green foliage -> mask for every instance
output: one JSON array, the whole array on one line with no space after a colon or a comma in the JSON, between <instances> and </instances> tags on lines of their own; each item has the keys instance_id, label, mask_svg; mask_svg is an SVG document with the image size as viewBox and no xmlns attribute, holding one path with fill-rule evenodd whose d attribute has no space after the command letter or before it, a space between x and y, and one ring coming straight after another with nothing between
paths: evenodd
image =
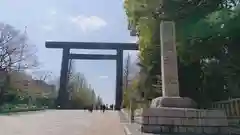
<instances>
[{"instance_id":1,"label":"green foliage","mask_svg":"<svg viewBox=\"0 0 240 135\"><path fill-rule=\"evenodd\" d=\"M98 105L103 104L101 97L97 96L96 95L93 88L91 88L83 74L74 71L74 63L72 60L71 63L69 78L68 88L70 96L70 106L73 108L82 108L87 107L93 105Z\"/></svg>"},{"instance_id":2,"label":"green foliage","mask_svg":"<svg viewBox=\"0 0 240 135\"><path fill-rule=\"evenodd\" d=\"M193 0L189 1L181 0L163 0L163 5L160 5L159 0L126 0L124 5L130 26L130 30L134 31L136 28L139 39L140 57L139 56L141 71L139 75L139 91L144 93L144 99L150 99L162 95L152 87L158 81L156 76L161 75L160 56L160 44L159 25L162 20L167 19L173 19L176 23L177 48L179 60L179 70L180 92L181 96L186 96L191 98L198 102L202 106L207 106L210 102L236 97L240 97L240 76L239 47L240 18L239 13L239 0Z\"/></svg>"}]
</instances>

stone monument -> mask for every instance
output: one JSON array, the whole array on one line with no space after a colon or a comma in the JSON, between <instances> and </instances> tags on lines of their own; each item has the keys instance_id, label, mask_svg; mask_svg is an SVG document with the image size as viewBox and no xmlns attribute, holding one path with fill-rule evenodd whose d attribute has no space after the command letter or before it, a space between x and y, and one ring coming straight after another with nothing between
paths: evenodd
<instances>
[{"instance_id":1,"label":"stone monument","mask_svg":"<svg viewBox=\"0 0 240 135\"><path fill-rule=\"evenodd\" d=\"M221 110L210 110L196 109L197 104L193 100L189 98L184 97L180 97L179 92L178 72L177 61L176 45L175 40L175 23L172 21L162 21L160 25L161 53L161 61L162 83L162 96L152 100L150 108L144 110L142 114L143 118L142 131L145 132L159 133L168 132L168 133L172 132L179 133L183 132L204 133L215 134L226 133L228 124L225 112Z\"/></svg>"}]
</instances>

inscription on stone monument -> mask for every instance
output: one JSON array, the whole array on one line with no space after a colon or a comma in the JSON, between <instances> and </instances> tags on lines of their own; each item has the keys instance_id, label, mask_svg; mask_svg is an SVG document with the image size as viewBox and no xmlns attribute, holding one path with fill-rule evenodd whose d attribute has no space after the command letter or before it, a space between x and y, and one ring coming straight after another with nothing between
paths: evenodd
<instances>
[{"instance_id":1,"label":"inscription on stone monument","mask_svg":"<svg viewBox=\"0 0 240 135\"><path fill-rule=\"evenodd\" d=\"M164 58L163 56L164 62L164 64L168 64L169 62L169 58L165 56Z\"/></svg>"},{"instance_id":2,"label":"inscription on stone monument","mask_svg":"<svg viewBox=\"0 0 240 135\"><path fill-rule=\"evenodd\" d=\"M173 42L169 41L165 42L164 45L166 45L166 48L165 48L167 52L168 53L172 53L174 50Z\"/></svg>"},{"instance_id":3,"label":"inscription on stone monument","mask_svg":"<svg viewBox=\"0 0 240 135\"><path fill-rule=\"evenodd\" d=\"M176 78L172 77L168 77L166 80L166 84L169 84L167 85L172 84L177 84L178 82L178 80Z\"/></svg>"}]
</instances>

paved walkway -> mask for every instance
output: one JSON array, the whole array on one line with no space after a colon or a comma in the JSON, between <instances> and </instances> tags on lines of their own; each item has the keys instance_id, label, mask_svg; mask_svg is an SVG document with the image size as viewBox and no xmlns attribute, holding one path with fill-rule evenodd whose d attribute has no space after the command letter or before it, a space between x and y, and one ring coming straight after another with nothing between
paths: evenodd
<instances>
[{"instance_id":1,"label":"paved walkway","mask_svg":"<svg viewBox=\"0 0 240 135\"><path fill-rule=\"evenodd\" d=\"M124 135L124 129L120 122L119 116L118 112L109 111L104 113L100 112L96 112L90 113L87 111L83 111L75 110L77 111L69 110L64 110L62 111L56 110L47 111L38 113L33 113L17 115L7 116L0 116L0 135Z\"/></svg>"}]
</instances>

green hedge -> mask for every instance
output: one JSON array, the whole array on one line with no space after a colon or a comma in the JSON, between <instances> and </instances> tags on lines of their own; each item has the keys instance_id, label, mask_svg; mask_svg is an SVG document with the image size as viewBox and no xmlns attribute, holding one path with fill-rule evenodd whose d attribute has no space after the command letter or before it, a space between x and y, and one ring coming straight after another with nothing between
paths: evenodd
<instances>
[{"instance_id":1,"label":"green hedge","mask_svg":"<svg viewBox=\"0 0 240 135\"><path fill-rule=\"evenodd\" d=\"M45 108L22 108L20 109L14 109L4 110L0 111L0 114L9 114L13 113L24 112L37 111L45 110Z\"/></svg>"},{"instance_id":2,"label":"green hedge","mask_svg":"<svg viewBox=\"0 0 240 135\"><path fill-rule=\"evenodd\" d=\"M47 108L48 107L42 107L44 106L39 107L35 106L31 106L24 104L12 105L14 104L6 104L0 107L0 114L13 113L17 112L21 112L36 111L43 110Z\"/></svg>"}]
</instances>

